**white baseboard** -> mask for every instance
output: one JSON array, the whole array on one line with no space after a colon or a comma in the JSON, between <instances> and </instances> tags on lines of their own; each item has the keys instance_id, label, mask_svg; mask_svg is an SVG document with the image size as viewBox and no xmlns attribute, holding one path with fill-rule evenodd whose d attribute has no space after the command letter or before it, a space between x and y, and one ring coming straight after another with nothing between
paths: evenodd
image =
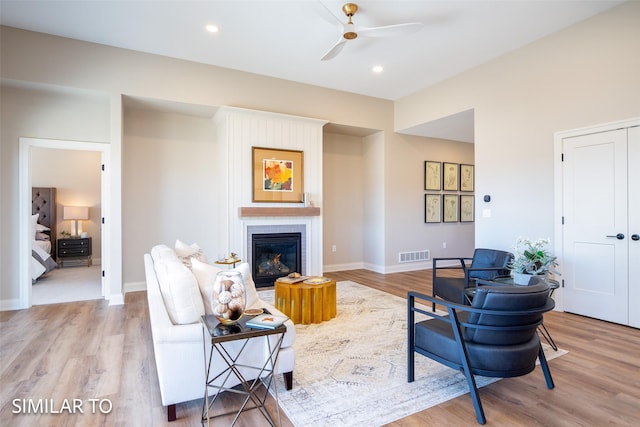
<instances>
[{"instance_id":1,"label":"white baseboard","mask_svg":"<svg viewBox=\"0 0 640 427\"><path fill-rule=\"evenodd\" d=\"M124 292L125 294L131 292L146 291L146 281L141 281L137 282L129 282L124 284Z\"/></svg>"},{"instance_id":2,"label":"white baseboard","mask_svg":"<svg viewBox=\"0 0 640 427\"><path fill-rule=\"evenodd\" d=\"M14 299L10 299L0 300L0 311L9 311L22 309L23 307L20 306L20 301L19 297Z\"/></svg>"},{"instance_id":3,"label":"white baseboard","mask_svg":"<svg viewBox=\"0 0 640 427\"><path fill-rule=\"evenodd\" d=\"M415 262L403 264L399 264L391 266L385 267L384 274L393 273L406 272L420 270L432 270L432 264L431 260L426 262Z\"/></svg>"},{"instance_id":4,"label":"white baseboard","mask_svg":"<svg viewBox=\"0 0 640 427\"><path fill-rule=\"evenodd\" d=\"M369 263L364 263L363 268L377 273L384 274L386 273L384 265L373 264Z\"/></svg>"},{"instance_id":5,"label":"white baseboard","mask_svg":"<svg viewBox=\"0 0 640 427\"><path fill-rule=\"evenodd\" d=\"M366 266L362 263L347 263L349 264L344 264L324 265L323 268L323 272L329 272L344 271L349 270L364 269L365 267Z\"/></svg>"},{"instance_id":6,"label":"white baseboard","mask_svg":"<svg viewBox=\"0 0 640 427\"><path fill-rule=\"evenodd\" d=\"M360 269L370 270L377 273L384 274L422 270L432 269L432 265L431 260L427 262L423 262L406 264L401 264L388 267L380 265L365 263L336 264L332 265L326 265L322 268L324 272L335 272Z\"/></svg>"},{"instance_id":7,"label":"white baseboard","mask_svg":"<svg viewBox=\"0 0 640 427\"><path fill-rule=\"evenodd\" d=\"M0 300L0 311L10 311L24 309L20 304L20 299L8 299L6 300ZM124 296L121 292L120 294L111 295L108 300L110 305L124 305Z\"/></svg>"}]
</instances>

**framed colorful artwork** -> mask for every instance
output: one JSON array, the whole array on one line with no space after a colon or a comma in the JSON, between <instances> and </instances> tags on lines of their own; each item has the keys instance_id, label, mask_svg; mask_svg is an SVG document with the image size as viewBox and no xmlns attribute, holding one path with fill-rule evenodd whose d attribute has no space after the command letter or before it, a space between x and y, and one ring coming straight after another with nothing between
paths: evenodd
<instances>
[{"instance_id":1,"label":"framed colorful artwork","mask_svg":"<svg viewBox=\"0 0 640 427\"><path fill-rule=\"evenodd\" d=\"M441 221L442 210L441 205L441 198L440 194L425 194L425 223L440 223Z\"/></svg>"},{"instance_id":2,"label":"framed colorful artwork","mask_svg":"<svg viewBox=\"0 0 640 427\"><path fill-rule=\"evenodd\" d=\"M443 194L443 222L458 222L459 206L459 196L456 194Z\"/></svg>"},{"instance_id":3,"label":"framed colorful artwork","mask_svg":"<svg viewBox=\"0 0 640 427\"><path fill-rule=\"evenodd\" d=\"M429 161L424 161L424 189L428 191L441 191L441 179L442 175L441 170L441 162Z\"/></svg>"},{"instance_id":4,"label":"framed colorful artwork","mask_svg":"<svg viewBox=\"0 0 640 427\"><path fill-rule=\"evenodd\" d=\"M303 151L254 147L252 151L253 173L253 202L283 202L300 203L304 201L303 172Z\"/></svg>"},{"instance_id":5,"label":"framed colorful artwork","mask_svg":"<svg viewBox=\"0 0 640 427\"><path fill-rule=\"evenodd\" d=\"M443 162L443 189L446 191L458 191L459 187L459 164L453 163Z\"/></svg>"},{"instance_id":6,"label":"framed colorful artwork","mask_svg":"<svg viewBox=\"0 0 640 427\"><path fill-rule=\"evenodd\" d=\"M467 192L474 192L474 166L472 165L460 164L460 191Z\"/></svg>"},{"instance_id":7,"label":"framed colorful artwork","mask_svg":"<svg viewBox=\"0 0 640 427\"><path fill-rule=\"evenodd\" d=\"M474 202L474 195L460 195L460 222L474 222L474 211L475 207Z\"/></svg>"}]
</instances>

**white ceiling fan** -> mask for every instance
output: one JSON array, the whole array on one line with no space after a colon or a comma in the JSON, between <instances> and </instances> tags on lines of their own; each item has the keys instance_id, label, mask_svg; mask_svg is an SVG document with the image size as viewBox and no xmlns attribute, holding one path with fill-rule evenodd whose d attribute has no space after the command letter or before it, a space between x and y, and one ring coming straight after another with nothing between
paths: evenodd
<instances>
[{"instance_id":1,"label":"white ceiling fan","mask_svg":"<svg viewBox=\"0 0 640 427\"><path fill-rule=\"evenodd\" d=\"M329 11L324 4L322 4L332 18L331 21L339 26L341 31L340 37L333 47L320 59L324 61L335 58L342 50L347 42L358 37L389 37L409 34L419 30L425 25L421 23L408 23L369 28L356 26L352 21L352 18L358 10L357 4L353 3L347 3L342 6L342 11L348 17L348 22L344 23Z\"/></svg>"}]
</instances>

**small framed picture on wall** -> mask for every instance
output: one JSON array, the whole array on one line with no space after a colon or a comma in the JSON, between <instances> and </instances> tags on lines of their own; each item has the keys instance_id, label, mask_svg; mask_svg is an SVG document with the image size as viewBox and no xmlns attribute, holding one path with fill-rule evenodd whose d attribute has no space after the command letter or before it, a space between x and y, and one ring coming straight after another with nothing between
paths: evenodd
<instances>
[{"instance_id":1,"label":"small framed picture on wall","mask_svg":"<svg viewBox=\"0 0 640 427\"><path fill-rule=\"evenodd\" d=\"M474 211L475 207L474 202L474 195L460 195L460 222L474 222Z\"/></svg>"},{"instance_id":2,"label":"small framed picture on wall","mask_svg":"<svg viewBox=\"0 0 640 427\"><path fill-rule=\"evenodd\" d=\"M441 198L440 194L425 194L425 223L440 223L442 210L441 205Z\"/></svg>"},{"instance_id":3,"label":"small framed picture on wall","mask_svg":"<svg viewBox=\"0 0 640 427\"><path fill-rule=\"evenodd\" d=\"M467 192L474 192L474 166L472 165L460 164L460 191Z\"/></svg>"},{"instance_id":4,"label":"small framed picture on wall","mask_svg":"<svg viewBox=\"0 0 640 427\"><path fill-rule=\"evenodd\" d=\"M441 162L429 161L424 161L424 189L428 191L441 191L441 179L442 175L441 168Z\"/></svg>"},{"instance_id":5,"label":"small framed picture on wall","mask_svg":"<svg viewBox=\"0 0 640 427\"><path fill-rule=\"evenodd\" d=\"M459 196L456 194L443 194L443 222L458 222L459 206Z\"/></svg>"},{"instance_id":6,"label":"small framed picture on wall","mask_svg":"<svg viewBox=\"0 0 640 427\"><path fill-rule=\"evenodd\" d=\"M453 163L443 162L443 189L446 191L458 191L459 187L459 164Z\"/></svg>"}]
</instances>

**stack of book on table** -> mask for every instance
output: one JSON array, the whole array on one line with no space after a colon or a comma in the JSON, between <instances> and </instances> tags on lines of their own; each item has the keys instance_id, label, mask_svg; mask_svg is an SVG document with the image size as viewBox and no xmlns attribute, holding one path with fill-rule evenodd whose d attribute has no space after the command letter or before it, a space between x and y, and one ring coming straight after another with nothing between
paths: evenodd
<instances>
[{"instance_id":1,"label":"stack of book on table","mask_svg":"<svg viewBox=\"0 0 640 427\"><path fill-rule=\"evenodd\" d=\"M246 326L253 328L264 329L275 329L286 321L288 317L266 313L264 313L246 321Z\"/></svg>"}]
</instances>

